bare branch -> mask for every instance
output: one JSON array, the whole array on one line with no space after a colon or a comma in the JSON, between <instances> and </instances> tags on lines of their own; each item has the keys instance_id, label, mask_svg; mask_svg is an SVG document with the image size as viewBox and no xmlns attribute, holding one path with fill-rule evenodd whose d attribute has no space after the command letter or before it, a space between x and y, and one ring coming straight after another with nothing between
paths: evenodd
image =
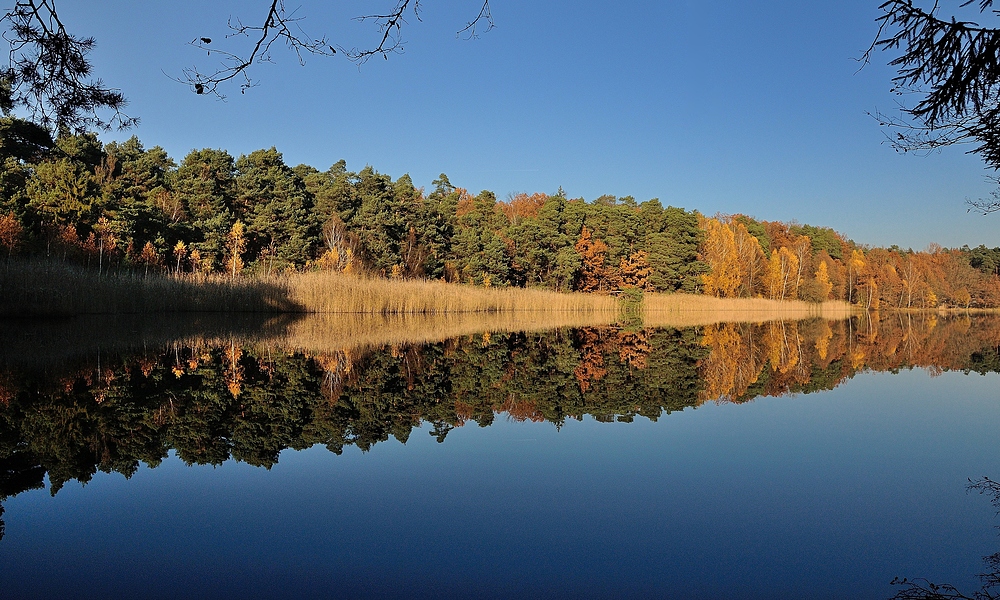
<instances>
[{"instance_id":1,"label":"bare branch","mask_svg":"<svg viewBox=\"0 0 1000 600\"><path fill-rule=\"evenodd\" d=\"M338 52L329 42L325 36L318 39L310 38L300 26L303 17L297 17L294 11L287 11L283 0L272 0L262 25L246 25L239 19L230 18L228 25L230 32L225 38L248 37L255 41L249 54L244 57L235 53L211 47L212 38L198 37L189 44L204 51L210 56L214 53L221 58L221 65L213 72L201 72L195 66L184 70L184 81L198 94L210 94L224 99L218 88L220 84L236 79L241 79L240 88L242 94L255 84L246 71L255 63L271 61L271 48L277 42L283 42L286 47L295 53L300 64L305 64L304 54L332 56Z\"/></svg>"},{"instance_id":2,"label":"bare branch","mask_svg":"<svg viewBox=\"0 0 1000 600\"><path fill-rule=\"evenodd\" d=\"M420 0L397 0L396 6L387 14L376 14L357 17L354 19L361 22L372 20L377 24L382 35L380 42L375 48L367 49L353 48L344 52L347 57L358 64L362 64L374 56L380 55L386 60L391 53L403 53L403 42L401 36L401 26L406 23L405 14L412 1L412 9L415 17L419 20Z\"/></svg>"},{"instance_id":3,"label":"bare branch","mask_svg":"<svg viewBox=\"0 0 1000 600\"><path fill-rule=\"evenodd\" d=\"M286 10L283 0L271 0L270 6L261 26L251 26L238 19L229 19L230 32L225 38L247 37L255 41L247 54L240 54L216 48L208 37L195 38L191 45L221 59L221 65L212 72L204 72L193 66L184 70L182 81L190 86L197 94L210 94L221 98L220 85L235 79L240 80L241 93L256 85L247 73L255 63L271 61L270 52L274 43L281 42L295 53L300 63L304 64L306 54L332 56L339 53L358 65L363 64L373 57L380 56L387 60L390 54L401 54L404 50L403 27L408 24L407 17L411 12L414 19L421 20L422 0L395 0L394 6L384 13L362 15L353 20L360 22L372 22L377 25L380 36L375 47L346 49L339 45L334 45L325 37L314 39L307 35L300 25L302 18ZM467 39L476 38L495 27L488 0L483 0L479 13L456 34Z\"/></svg>"},{"instance_id":4,"label":"bare branch","mask_svg":"<svg viewBox=\"0 0 1000 600\"><path fill-rule=\"evenodd\" d=\"M495 22L491 14L489 0L485 0L477 16L464 27L455 34L460 37L465 35L465 39L474 39L479 37L478 26L485 21L486 26L482 33L490 32L495 26Z\"/></svg>"}]
</instances>

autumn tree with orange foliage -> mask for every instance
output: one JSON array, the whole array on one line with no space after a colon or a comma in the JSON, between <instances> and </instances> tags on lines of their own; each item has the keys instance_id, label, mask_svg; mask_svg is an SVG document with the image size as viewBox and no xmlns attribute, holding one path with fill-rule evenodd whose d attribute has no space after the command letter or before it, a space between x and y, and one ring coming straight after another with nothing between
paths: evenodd
<instances>
[{"instance_id":1,"label":"autumn tree with orange foliage","mask_svg":"<svg viewBox=\"0 0 1000 600\"><path fill-rule=\"evenodd\" d=\"M576 288L580 291L589 292L606 291L608 288L607 271L605 267L605 262L607 255L608 246L602 241L593 237L589 228L584 225L579 238L574 247L582 260L582 264Z\"/></svg>"},{"instance_id":2,"label":"autumn tree with orange foliage","mask_svg":"<svg viewBox=\"0 0 1000 600\"><path fill-rule=\"evenodd\" d=\"M795 253L783 246L771 254L764 277L764 286L767 292L767 297L776 300L796 299L799 285L800 262Z\"/></svg>"},{"instance_id":3,"label":"autumn tree with orange foliage","mask_svg":"<svg viewBox=\"0 0 1000 600\"><path fill-rule=\"evenodd\" d=\"M619 271L620 285L624 288L637 288L646 291L653 291L649 281L651 270L648 260L648 253L642 250L631 253L627 260L623 258L620 264Z\"/></svg>"},{"instance_id":4,"label":"autumn tree with orange foliage","mask_svg":"<svg viewBox=\"0 0 1000 600\"><path fill-rule=\"evenodd\" d=\"M830 281L828 263L825 261L820 261L815 272L815 279L817 287L817 301L824 301L829 299L833 286L832 282Z\"/></svg>"},{"instance_id":5,"label":"autumn tree with orange foliage","mask_svg":"<svg viewBox=\"0 0 1000 600\"><path fill-rule=\"evenodd\" d=\"M9 213L0 216L0 245L6 250L9 258L14 252L20 243L23 228L13 214Z\"/></svg>"},{"instance_id":6,"label":"autumn tree with orange foliage","mask_svg":"<svg viewBox=\"0 0 1000 600\"><path fill-rule=\"evenodd\" d=\"M760 285L760 277L766 266L765 255L757 238L751 234L745 224L739 221L731 220L729 225L733 232L736 249L736 257L739 273L739 296L744 297L753 297L757 292Z\"/></svg>"},{"instance_id":7,"label":"autumn tree with orange foliage","mask_svg":"<svg viewBox=\"0 0 1000 600\"><path fill-rule=\"evenodd\" d=\"M514 195L506 202L502 202L498 203L500 209L504 213L511 225L515 226L524 219L537 217L540 210L547 200L549 196L543 193L536 193L529 195L525 193L519 193Z\"/></svg>"}]
</instances>

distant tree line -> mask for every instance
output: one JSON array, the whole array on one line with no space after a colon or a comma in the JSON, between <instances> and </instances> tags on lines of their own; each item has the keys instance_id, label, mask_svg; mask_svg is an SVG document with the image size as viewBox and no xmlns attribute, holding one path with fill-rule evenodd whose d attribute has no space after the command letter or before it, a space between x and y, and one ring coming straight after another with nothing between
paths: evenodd
<instances>
[{"instance_id":1,"label":"distant tree line","mask_svg":"<svg viewBox=\"0 0 1000 600\"><path fill-rule=\"evenodd\" d=\"M999 249L908 251L861 247L829 228L757 220L743 215L708 217L682 208L664 207L657 201L605 195L589 201L568 198L561 189L554 194L515 194L501 201L489 190L473 195L441 175L428 193L405 175L395 179L368 166L353 173L342 160L324 171L305 165L289 167L274 147L237 157L219 149L193 150L177 164L161 147L145 148L137 138L102 145L95 134L50 136L47 130L29 122L8 117L0 119L0 253L49 256L97 268L101 273L123 271L268 275L297 270L319 269L400 278L428 278L486 286L535 286L564 291L609 292L629 287L658 292L702 292L716 296L848 301L868 307L1000 306Z\"/></svg>"},{"instance_id":2,"label":"distant tree line","mask_svg":"<svg viewBox=\"0 0 1000 600\"><path fill-rule=\"evenodd\" d=\"M859 245L831 229L793 223L758 221L743 214L699 219L705 238L700 247L700 256L710 269L703 279L705 293L721 297L762 297L776 299L800 299L809 301L842 300L871 309L887 308L924 309L947 305L962 308L1000 306L1000 279L997 266L1000 262L1000 248L946 249L934 244L924 251L904 250L898 247L874 248Z\"/></svg>"}]
</instances>

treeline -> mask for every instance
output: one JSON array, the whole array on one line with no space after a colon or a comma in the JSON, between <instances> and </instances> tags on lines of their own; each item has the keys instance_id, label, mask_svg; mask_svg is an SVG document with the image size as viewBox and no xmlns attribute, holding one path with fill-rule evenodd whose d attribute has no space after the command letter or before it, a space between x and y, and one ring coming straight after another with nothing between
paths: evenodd
<instances>
[{"instance_id":1,"label":"treeline","mask_svg":"<svg viewBox=\"0 0 1000 600\"><path fill-rule=\"evenodd\" d=\"M742 215L700 219L705 236L699 251L710 270L703 278L704 292L719 297L762 297L776 299L800 299L809 301L842 300L868 308L924 309L946 306L967 308L1000 306L1000 248L948 249L933 245L926 251L903 250L896 246L885 249L859 246L831 229L795 224L761 221Z\"/></svg>"},{"instance_id":2,"label":"treeline","mask_svg":"<svg viewBox=\"0 0 1000 600\"><path fill-rule=\"evenodd\" d=\"M744 216L707 218L693 211L607 195L588 201L556 194L518 194L501 201L489 190L473 195L441 175L428 193L404 175L395 180L368 167L351 173L342 160L323 172L307 165L288 166L274 147L235 158L224 150L193 150L177 164L161 147L145 148L136 138L102 145L95 135L63 135L55 139L32 123L4 117L0 122L0 248L7 254L42 255L92 266L102 272L127 270L144 272L262 274L314 269L374 274L393 278L425 278L488 286L511 286L603 292L632 287L657 292L704 292L715 296L847 301L868 307L1000 306L1000 249L907 251L861 247L828 228L760 221Z\"/></svg>"},{"instance_id":3,"label":"treeline","mask_svg":"<svg viewBox=\"0 0 1000 600\"><path fill-rule=\"evenodd\" d=\"M395 180L368 167L355 174L341 160L324 172L305 165L289 167L274 148L235 158L223 150L193 150L177 165L159 146L147 150L137 139L101 145L95 135L49 137L46 132L29 123L8 118L1 120L3 170L0 174L0 242L8 255L18 252L47 255L109 269L167 270L176 272L271 273L294 269L325 269L498 286L538 286L559 290L608 290L632 283L661 290L697 290L704 265L696 259L700 237L696 214L652 201L638 205L630 200L620 204L611 196L590 204L558 195L519 195L501 203L487 190L475 196L453 185L443 173L427 195L405 175Z\"/></svg>"}]
</instances>

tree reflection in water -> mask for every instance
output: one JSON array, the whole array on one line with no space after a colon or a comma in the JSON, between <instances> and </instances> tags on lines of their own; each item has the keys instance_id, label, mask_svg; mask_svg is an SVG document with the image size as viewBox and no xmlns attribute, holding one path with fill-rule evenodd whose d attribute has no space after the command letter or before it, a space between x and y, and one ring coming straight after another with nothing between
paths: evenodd
<instances>
[{"instance_id":1,"label":"tree reflection in water","mask_svg":"<svg viewBox=\"0 0 1000 600\"><path fill-rule=\"evenodd\" d=\"M890 371L918 367L937 373L948 370L983 373L1000 371L1000 318L982 316L945 318L934 315L876 315L852 320L727 324L684 329L658 329L629 326L564 329L540 333L482 333L435 343L333 348L282 337L280 342L188 338L150 351L124 353L66 366L0 367L0 500L42 486L47 474L52 495L70 480L88 482L98 470L131 476L142 463L154 468L173 450L185 463L219 465L230 458L269 469L284 449L304 449L321 443L337 455L352 444L364 451L392 437L405 443L414 429L428 422L430 433L443 443L451 429L473 423L487 427L499 416L516 421L546 421L560 427L567 419L630 422L638 415L651 419L709 402L747 402L755 398L829 390L862 371Z\"/></svg>"}]
</instances>

